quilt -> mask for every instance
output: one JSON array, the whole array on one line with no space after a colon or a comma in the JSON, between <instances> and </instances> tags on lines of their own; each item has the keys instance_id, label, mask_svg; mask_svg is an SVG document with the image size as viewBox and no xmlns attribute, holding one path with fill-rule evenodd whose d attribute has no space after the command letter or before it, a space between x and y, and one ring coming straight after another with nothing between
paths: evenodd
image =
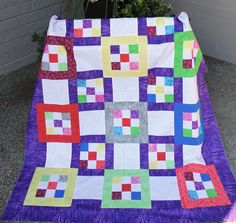
<instances>
[{"instance_id":1,"label":"quilt","mask_svg":"<svg viewBox=\"0 0 236 223\"><path fill-rule=\"evenodd\" d=\"M201 50L190 25L188 15L183 12L174 17L125 18L115 19L63 19L53 16L50 21L37 82L29 115L26 141L24 166L2 217L5 220L32 221L93 223L180 223L236 221L236 182L226 158L204 78L207 69Z\"/></svg>"}]
</instances>

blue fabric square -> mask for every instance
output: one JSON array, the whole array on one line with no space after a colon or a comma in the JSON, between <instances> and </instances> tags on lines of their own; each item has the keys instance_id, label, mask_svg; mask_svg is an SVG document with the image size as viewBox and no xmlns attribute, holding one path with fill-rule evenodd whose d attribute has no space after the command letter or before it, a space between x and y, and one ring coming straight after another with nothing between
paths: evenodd
<instances>
[{"instance_id":1,"label":"blue fabric square","mask_svg":"<svg viewBox=\"0 0 236 223\"><path fill-rule=\"evenodd\" d=\"M197 194L196 191L190 190L188 190L188 194L190 199L193 200L199 199Z\"/></svg>"},{"instance_id":2,"label":"blue fabric square","mask_svg":"<svg viewBox=\"0 0 236 223\"><path fill-rule=\"evenodd\" d=\"M210 174L201 174L201 177L202 181L211 181L211 179L209 175Z\"/></svg>"},{"instance_id":3,"label":"blue fabric square","mask_svg":"<svg viewBox=\"0 0 236 223\"><path fill-rule=\"evenodd\" d=\"M174 33L174 26L166 26L166 35L169 35Z\"/></svg>"},{"instance_id":4,"label":"blue fabric square","mask_svg":"<svg viewBox=\"0 0 236 223\"><path fill-rule=\"evenodd\" d=\"M86 80L82 80L78 79L77 82L77 86L80 87L86 87Z\"/></svg>"},{"instance_id":5,"label":"blue fabric square","mask_svg":"<svg viewBox=\"0 0 236 223\"><path fill-rule=\"evenodd\" d=\"M88 150L88 144L86 143L81 143L80 146L80 151L87 152Z\"/></svg>"},{"instance_id":6,"label":"blue fabric square","mask_svg":"<svg viewBox=\"0 0 236 223\"><path fill-rule=\"evenodd\" d=\"M114 131L113 129L114 135L119 136L123 135L122 134L122 127L114 127Z\"/></svg>"},{"instance_id":7,"label":"blue fabric square","mask_svg":"<svg viewBox=\"0 0 236 223\"><path fill-rule=\"evenodd\" d=\"M55 193L54 197L57 198L63 198L64 196L64 192L66 191L62 190L56 190Z\"/></svg>"},{"instance_id":8,"label":"blue fabric square","mask_svg":"<svg viewBox=\"0 0 236 223\"><path fill-rule=\"evenodd\" d=\"M173 84L174 82L172 77L165 77L165 86L173 86Z\"/></svg>"},{"instance_id":9,"label":"blue fabric square","mask_svg":"<svg viewBox=\"0 0 236 223\"><path fill-rule=\"evenodd\" d=\"M141 200L141 192L131 192L131 199L134 200Z\"/></svg>"},{"instance_id":10,"label":"blue fabric square","mask_svg":"<svg viewBox=\"0 0 236 223\"><path fill-rule=\"evenodd\" d=\"M154 94L149 94L147 95L148 99L147 97L149 103L150 102L156 103L156 95Z\"/></svg>"}]
</instances>

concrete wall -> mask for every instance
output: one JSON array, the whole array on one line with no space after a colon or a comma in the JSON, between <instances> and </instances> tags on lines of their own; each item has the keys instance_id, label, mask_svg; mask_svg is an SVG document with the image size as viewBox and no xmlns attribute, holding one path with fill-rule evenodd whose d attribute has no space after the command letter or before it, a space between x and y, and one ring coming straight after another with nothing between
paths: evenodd
<instances>
[{"instance_id":1,"label":"concrete wall","mask_svg":"<svg viewBox=\"0 0 236 223\"><path fill-rule=\"evenodd\" d=\"M236 64L236 0L168 0L168 2L173 3L175 12L186 11L189 15L191 19L192 26L199 41L202 50L204 54L227 61Z\"/></svg>"},{"instance_id":2,"label":"concrete wall","mask_svg":"<svg viewBox=\"0 0 236 223\"><path fill-rule=\"evenodd\" d=\"M54 14L59 14L60 10L60 2L63 0L0 0L0 75L6 73L33 62L37 59L36 44L32 43L31 37L32 33L36 31L40 32L46 29L49 22L49 18Z\"/></svg>"}]
</instances>

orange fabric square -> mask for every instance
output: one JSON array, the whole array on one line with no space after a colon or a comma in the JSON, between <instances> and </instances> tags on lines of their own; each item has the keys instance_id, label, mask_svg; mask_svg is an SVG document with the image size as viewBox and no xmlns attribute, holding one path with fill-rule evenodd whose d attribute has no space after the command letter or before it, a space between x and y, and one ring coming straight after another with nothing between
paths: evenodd
<instances>
[{"instance_id":1,"label":"orange fabric square","mask_svg":"<svg viewBox=\"0 0 236 223\"><path fill-rule=\"evenodd\" d=\"M105 169L105 162L106 161L100 160L96 162L96 169Z\"/></svg>"},{"instance_id":2,"label":"orange fabric square","mask_svg":"<svg viewBox=\"0 0 236 223\"><path fill-rule=\"evenodd\" d=\"M57 182L50 182L49 181L48 186L47 188L50 189L56 189L57 187Z\"/></svg>"},{"instance_id":3,"label":"orange fabric square","mask_svg":"<svg viewBox=\"0 0 236 223\"><path fill-rule=\"evenodd\" d=\"M83 37L83 29L79 29L81 28L78 29L74 29L74 37Z\"/></svg>"}]
</instances>

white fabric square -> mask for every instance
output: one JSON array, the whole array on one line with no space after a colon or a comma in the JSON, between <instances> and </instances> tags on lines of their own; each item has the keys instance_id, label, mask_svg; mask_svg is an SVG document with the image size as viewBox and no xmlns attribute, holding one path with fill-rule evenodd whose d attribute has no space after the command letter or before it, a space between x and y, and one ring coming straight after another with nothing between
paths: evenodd
<instances>
[{"instance_id":1,"label":"white fabric square","mask_svg":"<svg viewBox=\"0 0 236 223\"><path fill-rule=\"evenodd\" d=\"M148 67L149 69L158 67L159 68L173 68L174 66L174 43L163 43L161 44L149 44L148 47L149 64Z\"/></svg>"},{"instance_id":2,"label":"white fabric square","mask_svg":"<svg viewBox=\"0 0 236 223\"><path fill-rule=\"evenodd\" d=\"M93 111L81 111L79 112L80 128L80 132L81 136L90 135L105 135L105 111L103 110L97 110Z\"/></svg>"},{"instance_id":3,"label":"white fabric square","mask_svg":"<svg viewBox=\"0 0 236 223\"><path fill-rule=\"evenodd\" d=\"M148 133L149 135L158 136L170 136L174 135L174 112L172 111L148 111Z\"/></svg>"},{"instance_id":4,"label":"white fabric square","mask_svg":"<svg viewBox=\"0 0 236 223\"><path fill-rule=\"evenodd\" d=\"M137 18L124 18L122 21L118 19L110 19L111 35L112 36L137 36L138 34L138 23Z\"/></svg>"},{"instance_id":5,"label":"white fabric square","mask_svg":"<svg viewBox=\"0 0 236 223\"><path fill-rule=\"evenodd\" d=\"M198 90L197 81L197 75L191 78L183 78L183 103L188 104L196 104L199 100Z\"/></svg>"},{"instance_id":6,"label":"white fabric square","mask_svg":"<svg viewBox=\"0 0 236 223\"><path fill-rule=\"evenodd\" d=\"M47 33L48 36L54 36L65 37L66 35L66 20L57 19L59 18L55 15L51 17L49 27Z\"/></svg>"},{"instance_id":7,"label":"white fabric square","mask_svg":"<svg viewBox=\"0 0 236 223\"><path fill-rule=\"evenodd\" d=\"M205 162L202 155L202 149L201 151L202 144L198 145L183 145L183 163L184 165L188 164L193 163L205 164Z\"/></svg>"},{"instance_id":8,"label":"white fabric square","mask_svg":"<svg viewBox=\"0 0 236 223\"><path fill-rule=\"evenodd\" d=\"M77 178L74 192L73 199L85 199L100 200L102 199L103 181L104 177L102 176L77 176Z\"/></svg>"},{"instance_id":9,"label":"white fabric square","mask_svg":"<svg viewBox=\"0 0 236 223\"><path fill-rule=\"evenodd\" d=\"M68 80L56 80L42 79L42 85L43 95L43 99L45 104L69 104L69 93L68 84Z\"/></svg>"},{"instance_id":10,"label":"white fabric square","mask_svg":"<svg viewBox=\"0 0 236 223\"><path fill-rule=\"evenodd\" d=\"M101 48L101 47L102 46L74 46L74 54L76 62L76 68L78 72L94 70L102 70Z\"/></svg>"},{"instance_id":11,"label":"white fabric square","mask_svg":"<svg viewBox=\"0 0 236 223\"><path fill-rule=\"evenodd\" d=\"M140 151L139 144L135 143L115 143L114 146L114 169L140 169Z\"/></svg>"},{"instance_id":12,"label":"white fabric square","mask_svg":"<svg viewBox=\"0 0 236 223\"><path fill-rule=\"evenodd\" d=\"M150 179L150 184L151 200L180 200L179 190L178 187L177 180L176 176L157 176L155 177L151 176Z\"/></svg>"},{"instance_id":13,"label":"white fabric square","mask_svg":"<svg viewBox=\"0 0 236 223\"><path fill-rule=\"evenodd\" d=\"M46 162L45 167L52 168L54 167L59 168L70 168L71 164L72 154L72 144L70 143L47 143L46 146L46 151L47 149L46 156Z\"/></svg>"},{"instance_id":14,"label":"white fabric square","mask_svg":"<svg viewBox=\"0 0 236 223\"><path fill-rule=\"evenodd\" d=\"M113 91L113 102L132 101L130 102L135 101L135 102L139 101L139 79L137 78L114 78L112 79Z\"/></svg>"}]
</instances>

